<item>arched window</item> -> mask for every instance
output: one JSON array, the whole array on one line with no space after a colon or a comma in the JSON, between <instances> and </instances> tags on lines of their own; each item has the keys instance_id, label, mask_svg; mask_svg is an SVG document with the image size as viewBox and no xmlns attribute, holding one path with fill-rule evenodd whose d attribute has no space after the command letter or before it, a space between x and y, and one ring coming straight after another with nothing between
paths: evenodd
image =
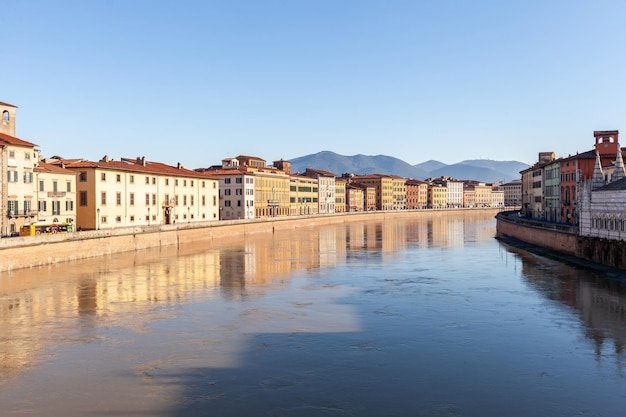
<instances>
[{"instance_id":1,"label":"arched window","mask_svg":"<svg viewBox=\"0 0 626 417\"><path fill-rule=\"evenodd\" d=\"M9 113L6 109L4 112L3 110L2 119L4 121L9 121Z\"/></svg>"}]
</instances>

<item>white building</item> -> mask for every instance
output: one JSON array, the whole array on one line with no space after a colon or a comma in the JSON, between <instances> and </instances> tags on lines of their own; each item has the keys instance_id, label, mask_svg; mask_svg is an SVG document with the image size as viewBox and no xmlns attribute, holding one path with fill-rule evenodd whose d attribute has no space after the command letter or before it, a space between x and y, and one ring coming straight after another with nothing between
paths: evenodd
<instances>
[{"instance_id":1,"label":"white building","mask_svg":"<svg viewBox=\"0 0 626 417\"><path fill-rule=\"evenodd\" d=\"M36 194L34 181L35 177L34 171L39 161L39 151L36 144L15 137L16 125L16 119L15 115L17 107L7 103L0 102L0 232L0 236L8 236L17 234L21 226L34 220L36 215Z\"/></svg>"}]
</instances>

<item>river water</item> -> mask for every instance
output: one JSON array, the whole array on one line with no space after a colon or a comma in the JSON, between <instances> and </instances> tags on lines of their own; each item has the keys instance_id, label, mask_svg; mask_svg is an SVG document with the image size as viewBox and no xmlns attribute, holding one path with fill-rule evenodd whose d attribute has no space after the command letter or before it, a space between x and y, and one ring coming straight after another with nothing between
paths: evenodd
<instances>
[{"instance_id":1,"label":"river water","mask_svg":"<svg viewBox=\"0 0 626 417\"><path fill-rule=\"evenodd\" d=\"M495 221L491 214L433 215L429 217L345 224L234 238L213 246L158 249L0 274L0 416L349 416L623 416L626 412L625 345L626 337L626 291L618 276L608 276L526 253L495 240Z\"/></svg>"}]
</instances>

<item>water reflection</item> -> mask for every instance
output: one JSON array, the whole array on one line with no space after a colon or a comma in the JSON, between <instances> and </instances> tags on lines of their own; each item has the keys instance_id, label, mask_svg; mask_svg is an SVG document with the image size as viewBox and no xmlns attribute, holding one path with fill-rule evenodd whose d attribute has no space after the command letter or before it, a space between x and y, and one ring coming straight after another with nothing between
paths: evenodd
<instances>
[{"instance_id":1,"label":"water reflection","mask_svg":"<svg viewBox=\"0 0 626 417\"><path fill-rule=\"evenodd\" d=\"M557 301L577 312L584 327L584 336L593 342L598 360L605 356L616 355L616 360L621 361L626 343L626 273L614 272L608 276L604 273L582 268L576 268L554 261L543 259L518 248L507 246L507 249L522 259L522 277L534 288L548 299Z\"/></svg>"},{"instance_id":2,"label":"water reflection","mask_svg":"<svg viewBox=\"0 0 626 417\"><path fill-rule=\"evenodd\" d=\"M232 300L258 295L259 291L247 291L250 287L288 279L294 271L334 267L353 256L363 256L353 249L366 249L370 257L390 260L409 245L444 247L462 245L464 240L492 239L493 234L480 227L481 222L492 222L492 214L469 214L462 217L440 215L407 223L403 221L388 221L384 223L349 223L339 227L331 226L312 229L296 235L288 232L221 241L214 245L186 245L176 248L153 249L52 266L7 272L0 275L0 325L3 330L0 340L0 373L4 378L41 360L42 348L46 343L63 343L76 340L75 329L103 326L125 326L140 332L145 324L129 319L157 306L177 305L198 297L221 297ZM71 335L60 336L58 327L69 331Z\"/></svg>"},{"instance_id":3,"label":"water reflection","mask_svg":"<svg viewBox=\"0 0 626 417\"><path fill-rule=\"evenodd\" d=\"M6 415L40 414L47 410L56 415L200 415L202 410L227 415L418 415L509 416L544 415L595 415L579 411L588 394L601 415L612 415L622 377L591 368L588 360L621 368L626 329L624 285L592 271L576 269L495 242L493 216L470 214L461 216L441 215L416 219L361 222L223 240L216 243L150 250L3 274L0 278L0 400Z\"/></svg>"}]
</instances>

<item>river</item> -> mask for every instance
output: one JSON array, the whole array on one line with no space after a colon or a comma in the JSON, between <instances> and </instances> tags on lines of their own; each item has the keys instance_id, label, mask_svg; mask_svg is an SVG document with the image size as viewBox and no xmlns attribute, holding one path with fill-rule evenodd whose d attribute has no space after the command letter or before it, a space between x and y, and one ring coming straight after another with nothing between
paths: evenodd
<instances>
[{"instance_id":1,"label":"river","mask_svg":"<svg viewBox=\"0 0 626 417\"><path fill-rule=\"evenodd\" d=\"M626 292L620 276L576 268L508 246L495 239L495 219L489 214L433 215L429 217L341 224L222 240L211 245L155 249L0 274L0 416L437 416L446 417L465 416L623 416L626 409L625 346L626 336Z\"/></svg>"}]
</instances>

